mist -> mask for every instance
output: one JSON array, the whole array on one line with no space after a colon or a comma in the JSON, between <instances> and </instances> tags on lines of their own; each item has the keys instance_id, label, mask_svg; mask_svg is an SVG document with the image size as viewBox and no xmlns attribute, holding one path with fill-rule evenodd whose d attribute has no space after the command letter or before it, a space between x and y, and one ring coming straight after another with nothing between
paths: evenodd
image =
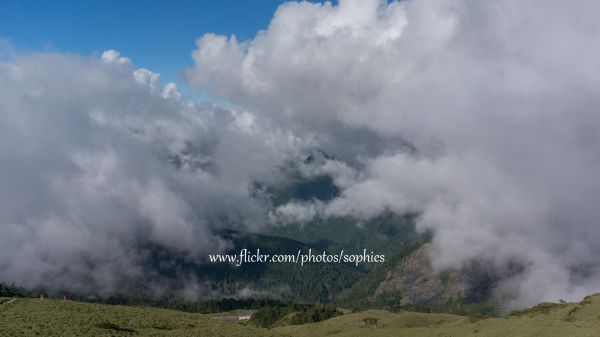
<instances>
[{"instance_id":1,"label":"mist","mask_svg":"<svg viewBox=\"0 0 600 337\"><path fill-rule=\"evenodd\" d=\"M207 252L217 252L227 248L229 243L214 234L227 223L237 223L253 229L263 225L265 216L260 204L249 196L248 185L286 157L300 143L288 134L273 132L256 122L250 113L219 108L209 103L200 103L184 98L172 82L160 87L160 75L149 70L135 68L131 60L113 50L91 57L54 53L17 54L0 65L0 282L14 282L27 288L40 287L105 295L112 294L122 286L124 280L142 281L150 288L163 289L164 281L145 267L152 246L165 249L182 258L202 262ZM205 288L202 282L189 275L180 275L187 288Z\"/></svg>"},{"instance_id":2,"label":"mist","mask_svg":"<svg viewBox=\"0 0 600 337\"><path fill-rule=\"evenodd\" d=\"M292 2L281 5L266 28L247 40L210 33L199 37L191 54L194 65L185 72L191 89L210 98L202 102L179 91L174 83L161 84L160 75L113 50L90 56L54 52L17 53L2 39L0 70L0 280L31 288L40 286L106 295L116 292L126 280L140 280L159 292L165 281L145 269L150 247L165 249L183 259L202 261L208 252L226 251L230 244L217 233L233 223L249 230L321 218L347 216L368 220L386 212L418 214L417 229L433 232L432 264L436 270L457 269L479 260L501 272L518 263L520 272L504 277L494 290L507 307L521 307L545 301L574 300L600 290L600 207L600 153L600 89L599 3L591 1L489 1L443 0L423 1L341 0L339 4ZM331 155L316 166L299 168L304 176L330 175L340 194L328 201L294 201L271 209L251 193L252 182L275 179L274 168L310 149L320 149ZM192 275L181 275L185 293L210 294L210 287Z\"/></svg>"},{"instance_id":3,"label":"mist","mask_svg":"<svg viewBox=\"0 0 600 337\"><path fill-rule=\"evenodd\" d=\"M280 221L307 221L311 216L350 215L367 219L384 211L419 212L418 229L434 231L432 262L436 269L459 268L474 260L484 260L500 269L516 261L524 271L501 282L496 289L509 306L523 306L550 300L575 300L598 290L599 268L600 211L596 204L600 198L599 159L600 138L599 93L600 47L596 39L600 32L599 5L591 1L568 2L560 1L449 1L371 1L342 1L338 4L287 3L278 8L269 26L248 41L238 41L237 37L207 34L198 39L192 55L196 65L186 71L190 84L256 114L259 118L309 138L342 160L330 164L328 169L342 190L340 196L326 203L295 203L278 208Z\"/></svg>"}]
</instances>

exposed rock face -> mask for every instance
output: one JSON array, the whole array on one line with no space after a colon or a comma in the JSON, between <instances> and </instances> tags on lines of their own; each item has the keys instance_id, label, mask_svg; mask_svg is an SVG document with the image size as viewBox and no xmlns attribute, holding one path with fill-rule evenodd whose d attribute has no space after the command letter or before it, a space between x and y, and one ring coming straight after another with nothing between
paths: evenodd
<instances>
[{"instance_id":1,"label":"exposed rock face","mask_svg":"<svg viewBox=\"0 0 600 337\"><path fill-rule=\"evenodd\" d=\"M400 305L427 305L442 304L451 299L459 299L464 297L468 290L468 286L466 278L463 273L455 271L436 274L433 270L429 261L428 255L432 247L430 243L426 243L407 257L403 259L401 263L392 270L388 272L386 279L379 285L375 292L375 296L381 295L387 293L400 293L402 297Z\"/></svg>"}]
</instances>

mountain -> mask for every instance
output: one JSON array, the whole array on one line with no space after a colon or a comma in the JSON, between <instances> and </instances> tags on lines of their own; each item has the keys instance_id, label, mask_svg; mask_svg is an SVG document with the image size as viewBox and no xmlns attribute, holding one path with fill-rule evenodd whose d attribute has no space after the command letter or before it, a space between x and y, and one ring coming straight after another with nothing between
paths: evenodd
<instances>
[{"instance_id":1,"label":"mountain","mask_svg":"<svg viewBox=\"0 0 600 337\"><path fill-rule=\"evenodd\" d=\"M434 272L428 261L432 233L416 231L417 214L398 214L386 212L369 220L347 217L317 217L302 223L289 223L263 227L259 232L251 232L239 224L215 233L229 247L219 254L238 254L243 248L253 253L259 250L265 254L283 254L296 255L298 251L306 252L337 254L343 250L345 254L361 254L365 252L385 256L384 263L313 263L302 266L292 263L245 263L239 266L227 262L210 263L207 256L193 256L144 241L134 248L139 250L143 259L139 262L144 273L140 276L123 277L116 293L74 293L72 289L34 289L33 293L46 292L56 296L66 293L79 298L111 303L180 307L180 303L211 299L269 298L287 302L336 304L352 308L386 308L392 310L409 307L421 310L435 311L495 313L495 307L490 300L493 287L499 276L491 271L476 265L457 271ZM253 186L255 197L263 201L268 211L288 202L325 202L340 194L333 177L322 172L321 167L335 158L320 150L314 150L280 166L272 179L266 182L256 182ZM232 304L243 308L244 303Z\"/></svg>"},{"instance_id":2,"label":"mountain","mask_svg":"<svg viewBox=\"0 0 600 337\"><path fill-rule=\"evenodd\" d=\"M368 272L350 287L335 295L334 304L360 308L382 307L394 310L409 307L421 310L463 313L476 312L490 315L497 314L498 306L493 302L492 293L494 286L504 276L480 263L472 263L459 270L434 271L429 262L432 232L418 233L415 226L419 213L398 214L385 212L374 218L367 220L348 217L316 217L308 222L287 224L263 229L262 233L273 236L291 238L301 241L325 251L359 253L366 249L386 256L385 263L361 264L361 269ZM313 174L320 171L319 167L336 158L320 150L313 150L307 154L287 163L280 168L281 176L275 185L262 184L263 196L275 207L290 202L325 202L340 193L333 178L325 174Z\"/></svg>"},{"instance_id":3,"label":"mountain","mask_svg":"<svg viewBox=\"0 0 600 337\"><path fill-rule=\"evenodd\" d=\"M447 272L440 275L435 274L428 260L428 255L431 250L431 243L425 243L416 250L406 257L397 265L388 272L385 278L377 287L374 292L374 296L381 297L387 294L399 292L403 295L398 305L402 306L444 303L456 299L464 298L469 288L467 281L464 274L456 271Z\"/></svg>"},{"instance_id":4,"label":"mountain","mask_svg":"<svg viewBox=\"0 0 600 337\"><path fill-rule=\"evenodd\" d=\"M136 279L125 282L118 293L112 294L110 303L137 304L151 305L168 302L174 298L178 301L194 301L204 299L237 298L273 298L285 301L318 302L324 303L329 302L341 291L348 288L367 273L352 264L313 263L302 266L292 263L245 263L238 265L228 262L210 262L206 259L191 259L186 255L177 253L159 246L148 246L144 248L147 252L143 268L147 271L144 279ZM238 255L241 250L246 249L252 254L259 251L263 254L288 254L296 256L299 250L305 253L310 249L317 255L320 251L316 246L292 239L234 230L224 230L218 233L221 238L229 243L230 248L218 254ZM160 280L160 293L155 293L153 287L144 287L153 280ZM193 287L188 289L190 281Z\"/></svg>"},{"instance_id":5,"label":"mountain","mask_svg":"<svg viewBox=\"0 0 600 337\"><path fill-rule=\"evenodd\" d=\"M302 266L292 263L247 263L238 267L221 263L217 265L206 265L202 267L202 274L217 285L216 289L226 294L227 291L238 291L249 287L258 291L280 291L270 295L298 301L321 302L330 302L340 291L349 287L364 276L365 272L351 264L312 263ZM222 236L232 241L234 247L229 253L236 253L245 248L252 252L259 250L269 254L285 254L296 255L299 250L304 254L310 249L317 254L321 252L317 247L300 241L280 237L231 231L226 231ZM222 286L225 283L238 285L233 289L228 289Z\"/></svg>"}]
</instances>

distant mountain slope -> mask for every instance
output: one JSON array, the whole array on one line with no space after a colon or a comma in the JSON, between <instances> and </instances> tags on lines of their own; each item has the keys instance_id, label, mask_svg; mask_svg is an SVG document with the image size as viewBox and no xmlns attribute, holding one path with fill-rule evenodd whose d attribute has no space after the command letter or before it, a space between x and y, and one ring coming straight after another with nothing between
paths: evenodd
<instances>
[{"instance_id":1,"label":"distant mountain slope","mask_svg":"<svg viewBox=\"0 0 600 337\"><path fill-rule=\"evenodd\" d=\"M366 274L352 264L313 263L302 266L291 263L250 263L237 267L224 264L203 266L202 271L205 276L214 280L217 285L228 280L239 283L239 287L246 287L250 286L258 290L271 291L284 290L279 295L285 298L302 301L330 302L340 291L349 287ZM314 252L320 252L315 246L291 239L265 235L228 231L222 236L232 241L234 247L229 252L234 253L246 248L253 252L259 249L264 253L271 254L290 254L295 255L299 249L306 254L310 248ZM224 291L228 289L220 289L217 290Z\"/></svg>"},{"instance_id":2,"label":"distant mountain slope","mask_svg":"<svg viewBox=\"0 0 600 337\"><path fill-rule=\"evenodd\" d=\"M201 284L205 289L192 290L197 298L246 297L267 297L288 300L312 302L330 302L341 291L348 288L367 273L351 264L313 263L302 266L294 263L244 263L239 266L228 262L209 263L208 258L197 260L157 246L146 247L147 255L144 269L150 271L146 277L161 280L162 296L166 301L173 297L179 300L186 300L184 291L188 281L193 280L194 284ZM229 244L230 248L218 253L237 255L243 249L247 249L250 254L254 254L258 250L263 254L290 254L295 256L299 250L306 254L310 248L315 253L320 252L315 246L292 239L234 230L223 230L218 235ZM115 303L153 303L145 300L157 296L141 286L147 281L141 280L123 287L121 292L113 296L121 299Z\"/></svg>"},{"instance_id":3,"label":"distant mountain slope","mask_svg":"<svg viewBox=\"0 0 600 337\"><path fill-rule=\"evenodd\" d=\"M429 233L418 234L415 228L415 215L410 214L404 215L398 215L387 213L368 221L346 217L319 218L304 224L292 224L284 226L266 228L263 233L276 236L291 238L305 242L317 247L322 250L335 251L343 250L349 253L362 253L363 249L379 254L392 255L405 245L420 241L429 236ZM371 269L376 264L363 264L362 268Z\"/></svg>"},{"instance_id":4,"label":"distant mountain slope","mask_svg":"<svg viewBox=\"0 0 600 337\"><path fill-rule=\"evenodd\" d=\"M14 285L4 284L0 279L0 297L25 296L38 296L45 293L51 296L61 296L68 293L71 297L104 303L166 306L170 303L194 303L199 300L230 298L268 298L286 301L329 303L342 291L350 287L365 276L367 272L353 264L339 263L309 263L302 266L293 262L277 263L245 263L238 265L228 262L209 262L208 256L193 256L144 242L139 249L143 252L144 260L139 261L145 273L138 276L122 278L117 291L107 294L86 292L80 293L73 289L53 289L42 287L31 289L24 289ZM249 254L255 254L258 250L262 254L286 254L296 256L299 251L306 255L310 249L314 255L322 252L316 246L288 238L233 230L223 230L217 235L228 244L228 249L213 254L238 255L242 249L247 249Z\"/></svg>"},{"instance_id":5,"label":"distant mountain slope","mask_svg":"<svg viewBox=\"0 0 600 337\"><path fill-rule=\"evenodd\" d=\"M469 282L466 273L457 271L450 271L438 274L435 273L430 264L428 256L432 247L430 243L425 243L405 258L391 270L389 270L385 278L374 291L374 296L384 297L386 294L400 292L402 295L399 306L421 305L435 305L442 304L467 298L472 286Z\"/></svg>"},{"instance_id":6,"label":"distant mountain slope","mask_svg":"<svg viewBox=\"0 0 600 337\"><path fill-rule=\"evenodd\" d=\"M337 304L360 308L383 308L393 310L397 310L409 308L430 312L443 312L463 314L467 313L489 315L493 316L499 314L499 307L492 297L492 291L496 281L501 277L490 270L474 264L459 270L437 272L432 269L428 256L432 247L430 243L424 239L402 247L385 263L377 266L367 275L350 288L340 293L336 299Z\"/></svg>"},{"instance_id":7,"label":"distant mountain slope","mask_svg":"<svg viewBox=\"0 0 600 337\"><path fill-rule=\"evenodd\" d=\"M261 234L298 240L325 251L359 253L365 250L386 256L386 262L382 264L372 263L359 265L360 269L370 272L334 297L334 302L352 307L397 309L409 306L438 311L465 312L476 311L490 314L496 309L488 303L497 276L482 268L460 271L448 271L438 274L432 270L428 258L432 233L419 233L416 229L417 214L399 214L385 212L374 218L365 220L348 217L323 217L318 215L308 221L284 224L263 228ZM333 178L325 174L313 174L323 165L335 158L320 150L314 149L305 155L288 162L278 168L277 175L273 182L256 185L257 194L273 208L287 203L326 202L338 195L339 191Z\"/></svg>"},{"instance_id":8,"label":"distant mountain slope","mask_svg":"<svg viewBox=\"0 0 600 337\"><path fill-rule=\"evenodd\" d=\"M316 252L326 251L331 254L336 254L343 250L346 254L361 254L365 251L385 255L385 263L362 263L357 266L352 264L316 263L303 266L290 263L247 263L237 266L230 263L209 263L205 252L200 256L167 248L142 239L132 249L139 250L141 273L121 276L116 293L99 293L74 294L74 289L28 289L36 293L47 291L58 295L68 293L111 303L155 305L164 306L170 302L194 302L201 299L240 298L272 298L302 302L335 303L349 307L397 309L408 306L431 306L436 310L463 311L455 309L466 304L486 302L494 280L479 272L467 273L448 272L436 275L428 264L427 254L431 233L419 233L416 229L417 214L399 214L385 212L372 219L317 216L302 223L278 223L273 226L263 226L258 233L249 233L242 223L227 223L230 228L214 232L228 249L209 253L238 254L243 248L254 254L258 249L264 254L296 254L300 249L304 254L310 249ZM275 169L274 177L266 182L256 182L253 187L254 196L264 204L266 212L288 202L322 203L338 196L340 191L333 177L324 173L321 167L337 159L320 150L316 149L285 163Z\"/></svg>"}]
</instances>

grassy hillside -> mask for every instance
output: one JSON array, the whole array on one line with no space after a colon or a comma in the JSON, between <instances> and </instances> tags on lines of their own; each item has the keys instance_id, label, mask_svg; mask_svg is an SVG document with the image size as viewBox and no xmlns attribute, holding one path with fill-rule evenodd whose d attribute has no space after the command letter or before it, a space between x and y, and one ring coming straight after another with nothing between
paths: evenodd
<instances>
[{"instance_id":1,"label":"grassy hillside","mask_svg":"<svg viewBox=\"0 0 600 337\"><path fill-rule=\"evenodd\" d=\"M28 299L21 299L9 304L0 305L0 336L152 336L275 336L267 330L215 319L208 315L190 314L177 311L144 307L134 307L83 303L71 301Z\"/></svg>"},{"instance_id":2,"label":"grassy hillside","mask_svg":"<svg viewBox=\"0 0 600 337\"><path fill-rule=\"evenodd\" d=\"M269 329L260 328L232 321L222 321L211 317L214 315L202 315L155 308L116 306L34 299L19 299L15 302L0 304L0 336L216 336L287 336L292 337L313 336L409 336L413 337L426 336L446 337L457 336L510 336L514 337L553 336L597 336L600 329L600 295L593 295L578 303L553 304L545 303L524 311L516 312L504 318L492 318L482 319L446 314L430 314L405 311L398 313L377 310L341 315L319 323L299 325L290 325Z\"/></svg>"}]
</instances>

